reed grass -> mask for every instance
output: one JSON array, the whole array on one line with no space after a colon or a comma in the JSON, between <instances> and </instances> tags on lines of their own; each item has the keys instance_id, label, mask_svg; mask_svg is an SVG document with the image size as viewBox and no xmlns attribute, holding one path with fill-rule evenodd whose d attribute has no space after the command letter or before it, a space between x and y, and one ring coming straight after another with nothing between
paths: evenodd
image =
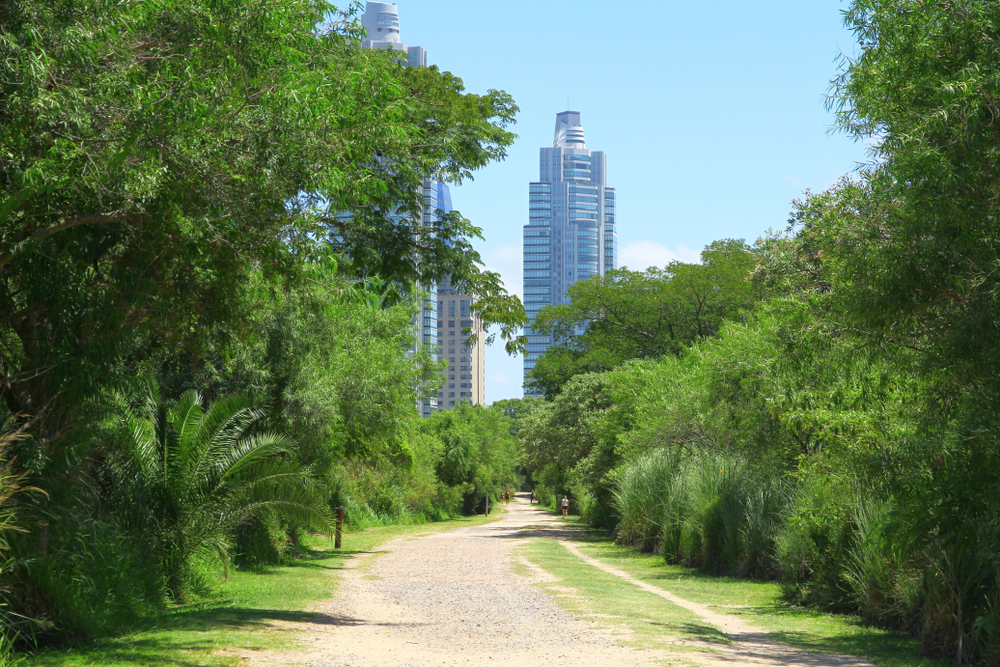
<instances>
[{"instance_id":1,"label":"reed grass","mask_svg":"<svg viewBox=\"0 0 1000 667\"><path fill-rule=\"evenodd\" d=\"M759 469L739 455L713 453L681 455L667 450L657 450L639 459L623 471L614 492L615 505L621 519L618 542L635 546L644 551L660 551L668 562L707 568L715 572L770 579L776 574L775 539L787 512L791 495L791 486L779 477Z\"/></svg>"}]
</instances>

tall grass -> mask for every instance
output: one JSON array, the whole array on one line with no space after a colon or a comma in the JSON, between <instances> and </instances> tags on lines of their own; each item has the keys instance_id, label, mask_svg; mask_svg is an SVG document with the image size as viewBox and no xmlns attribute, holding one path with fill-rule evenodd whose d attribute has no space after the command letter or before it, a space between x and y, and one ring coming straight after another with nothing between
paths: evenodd
<instances>
[{"instance_id":1,"label":"tall grass","mask_svg":"<svg viewBox=\"0 0 1000 667\"><path fill-rule=\"evenodd\" d=\"M684 453L663 449L643 455L616 475L615 507L621 517L617 541L645 551L659 550L668 562L706 568L717 573L756 578L781 578L788 600L859 614L868 624L916 630L923 606L924 637L961 637L962 605L973 593L959 589L959 582L971 583L979 591L989 591L997 568L982 568L983 559L967 549L944 545L932 554L924 552L922 565L889 528L893 514L891 501L870 490L856 489L847 479L826 475L800 474L794 482L777 471L756 465L740 455L727 453ZM995 612L976 619L966 645L991 645ZM961 655L964 649L951 641L939 649ZM994 609L995 600L976 604L978 609Z\"/></svg>"},{"instance_id":2,"label":"tall grass","mask_svg":"<svg viewBox=\"0 0 1000 667\"><path fill-rule=\"evenodd\" d=\"M613 494L615 508L619 514L618 541L623 544L634 546L642 551L652 551L659 548L664 539L663 533L668 513L676 513L678 506L672 493L680 458L667 450L659 450L641 458L623 470L617 478ZM670 549L676 548L675 540L671 540Z\"/></svg>"},{"instance_id":3,"label":"tall grass","mask_svg":"<svg viewBox=\"0 0 1000 667\"><path fill-rule=\"evenodd\" d=\"M9 611L11 597L16 594L9 583L14 572L23 568L25 561L17 557L13 544L13 538L19 537L24 538L28 531L19 515L20 504L28 497L35 495L46 495L44 491L24 483L27 473L18 471L11 451L16 442L23 439L22 433L15 427L13 418L8 418L0 427L0 667L20 664L23 660L14 655L14 643L24 632L48 625L46 621Z\"/></svg>"},{"instance_id":4,"label":"tall grass","mask_svg":"<svg viewBox=\"0 0 1000 667\"><path fill-rule=\"evenodd\" d=\"M775 537L784 520L790 497L790 485L778 476L753 466L742 456L727 454L679 454L659 449L637 460L619 475L614 494L616 508L621 517L619 541L647 550L660 549L667 561L708 568L716 572L763 578L772 577L776 574Z\"/></svg>"},{"instance_id":5,"label":"tall grass","mask_svg":"<svg viewBox=\"0 0 1000 667\"><path fill-rule=\"evenodd\" d=\"M890 514L890 504L884 500L861 495L856 500L852 520L855 529L853 543L845 555L844 577L849 587L853 603L866 622L883 627L910 627L915 622L920 588L920 573L913 558L908 557L901 545L887 534L886 529Z\"/></svg>"}]
</instances>

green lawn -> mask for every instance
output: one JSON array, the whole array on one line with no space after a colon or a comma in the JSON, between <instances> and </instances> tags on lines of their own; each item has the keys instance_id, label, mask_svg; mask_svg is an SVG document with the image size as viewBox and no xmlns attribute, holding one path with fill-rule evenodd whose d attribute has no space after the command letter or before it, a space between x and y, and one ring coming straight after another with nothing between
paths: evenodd
<instances>
[{"instance_id":1,"label":"green lawn","mask_svg":"<svg viewBox=\"0 0 1000 667\"><path fill-rule=\"evenodd\" d=\"M583 553L622 570L639 579L688 600L716 607L715 611L742 617L748 622L766 630L776 639L804 649L863 657L882 667L943 667L950 663L919 657L919 640L900 633L864 627L856 617L826 613L810 608L797 607L781 601L779 586L775 583L714 576L697 570L666 564L660 556L640 553L614 544L609 536L571 520L582 530L575 542ZM523 551L529 559L564 581L549 586L575 589L575 594L563 594L561 601L568 609L585 613L594 609L612 618L598 617L601 621L618 623L627 629L638 647L651 647L664 642L656 640L656 633L685 640L723 641L692 614L656 596L600 571L572 556L569 551L550 540L537 540Z\"/></svg>"},{"instance_id":2,"label":"green lawn","mask_svg":"<svg viewBox=\"0 0 1000 667\"><path fill-rule=\"evenodd\" d=\"M730 644L728 638L715 627L701 620L693 613L638 588L625 583L619 578L586 564L556 541L542 538L532 540L519 551L522 555L558 578L557 582L539 584L565 610L612 631L618 642L635 648L669 650L673 658L669 664L674 664L687 653L710 650L712 645Z\"/></svg>"},{"instance_id":3,"label":"green lawn","mask_svg":"<svg viewBox=\"0 0 1000 667\"><path fill-rule=\"evenodd\" d=\"M294 646L294 633L273 627L274 622L319 620L321 615L307 610L334 594L338 581L337 573L352 556L369 553L383 543L397 537L416 536L498 520L505 511L499 510L488 517L465 517L440 523L376 528L345 534L341 551L334 550L332 541L324 537L312 537L307 542L308 552L287 564L250 572L230 570L228 579L221 578L211 596L197 603L172 608L153 618L144 619L131 633L67 650L46 651L28 660L26 664L35 667L97 667L222 666L239 664L241 653Z\"/></svg>"}]
</instances>

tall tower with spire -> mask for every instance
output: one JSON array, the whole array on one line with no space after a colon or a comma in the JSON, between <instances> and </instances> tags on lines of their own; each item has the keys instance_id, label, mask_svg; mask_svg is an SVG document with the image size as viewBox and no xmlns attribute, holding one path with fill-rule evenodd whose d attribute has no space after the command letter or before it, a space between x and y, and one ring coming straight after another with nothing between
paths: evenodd
<instances>
[{"instance_id":1,"label":"tall tower with spire","mask_svg":"<svg viewBox=\"0 0 1000 667\"><path fill-rule=\"evenodd\" d=\"M604 274L617 266L616 195L614 188L606 186L606 157L604 152L587 150L579 111L565 111L557 114L553 146L540 148L540 169L538 181L529 183L529 221L523 228L523 267L524 301L529 321L525 333L528 339L528 352L524 361L525 376L533 368L537 360L553 342L551 336L536 333L531 328L540 308L569 302L565 291L577 281Z\"/></svg>"},{"instance_id":2,"label":"tall tower with spire","mask_svg":"<svg viewBox=\"0 0 1000 667\"><path fill-rule=\"evenodd\" d=\"M480 319L469 309L479 298L459 292L448 278L437 284L417 285L430 293L414 323L415 335L414 350L424 346L436 349L435 358L447 363L441 371L442 386L436 396L429 396L418 401L417 410L425 418L437 411L453 409L464 403L485 405L485 376L484 333ZM395 4L367 1L362 20L366 33L361 46L368 48L406 52L408 67L427 67L427 52L421 47L407 45L401 41L398 11ZM449 185L432 173L422 181L423 208L418 223L428 227L439 215L453 212ZM468 347L466 329L477 336L479 342L474 346Z\"/></svg>"},{"instance_id":3,"label":"tall tower with spire","mask_svg":"<svg viewBox=\"0 0 1000 667\"><path fill-rule=\"evenodd\" d=\"M362 16L362 23L366 31L366 36L362 43L363 47L378 49L389 49L406 52L408 66L425 67L427 63L427 52L420 46L408 46L401 41L399 20L397 8L395 4L368 1L366 5L365 12Z\"/></svg>"}]
</instances>

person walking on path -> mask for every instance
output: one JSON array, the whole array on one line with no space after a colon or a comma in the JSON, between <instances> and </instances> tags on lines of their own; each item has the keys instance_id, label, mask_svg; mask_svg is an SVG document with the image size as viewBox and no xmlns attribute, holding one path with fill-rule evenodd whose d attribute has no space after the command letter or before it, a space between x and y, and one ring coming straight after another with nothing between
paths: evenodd
<instances>
[{"instance_id":1,"label":"person walking on path","mask_svg":"<svg viewBox=\"0 0 1000 667\"><path fill-rule=\"evenodd\" d=\"M533 488L530 493L529 504L533 504L534 499L534 495Z\"/></svg>"},{"instance_id":2,"label":"person walking on path","mask_svg":"<svg viewBox=\"0 0 1000 667\"><path fill-rule=\"evenodd\" d=\"M568 516L568 509L569 503L568 498L565 494L561 502L562 516Z\"/></svg>"}]
</instances>

